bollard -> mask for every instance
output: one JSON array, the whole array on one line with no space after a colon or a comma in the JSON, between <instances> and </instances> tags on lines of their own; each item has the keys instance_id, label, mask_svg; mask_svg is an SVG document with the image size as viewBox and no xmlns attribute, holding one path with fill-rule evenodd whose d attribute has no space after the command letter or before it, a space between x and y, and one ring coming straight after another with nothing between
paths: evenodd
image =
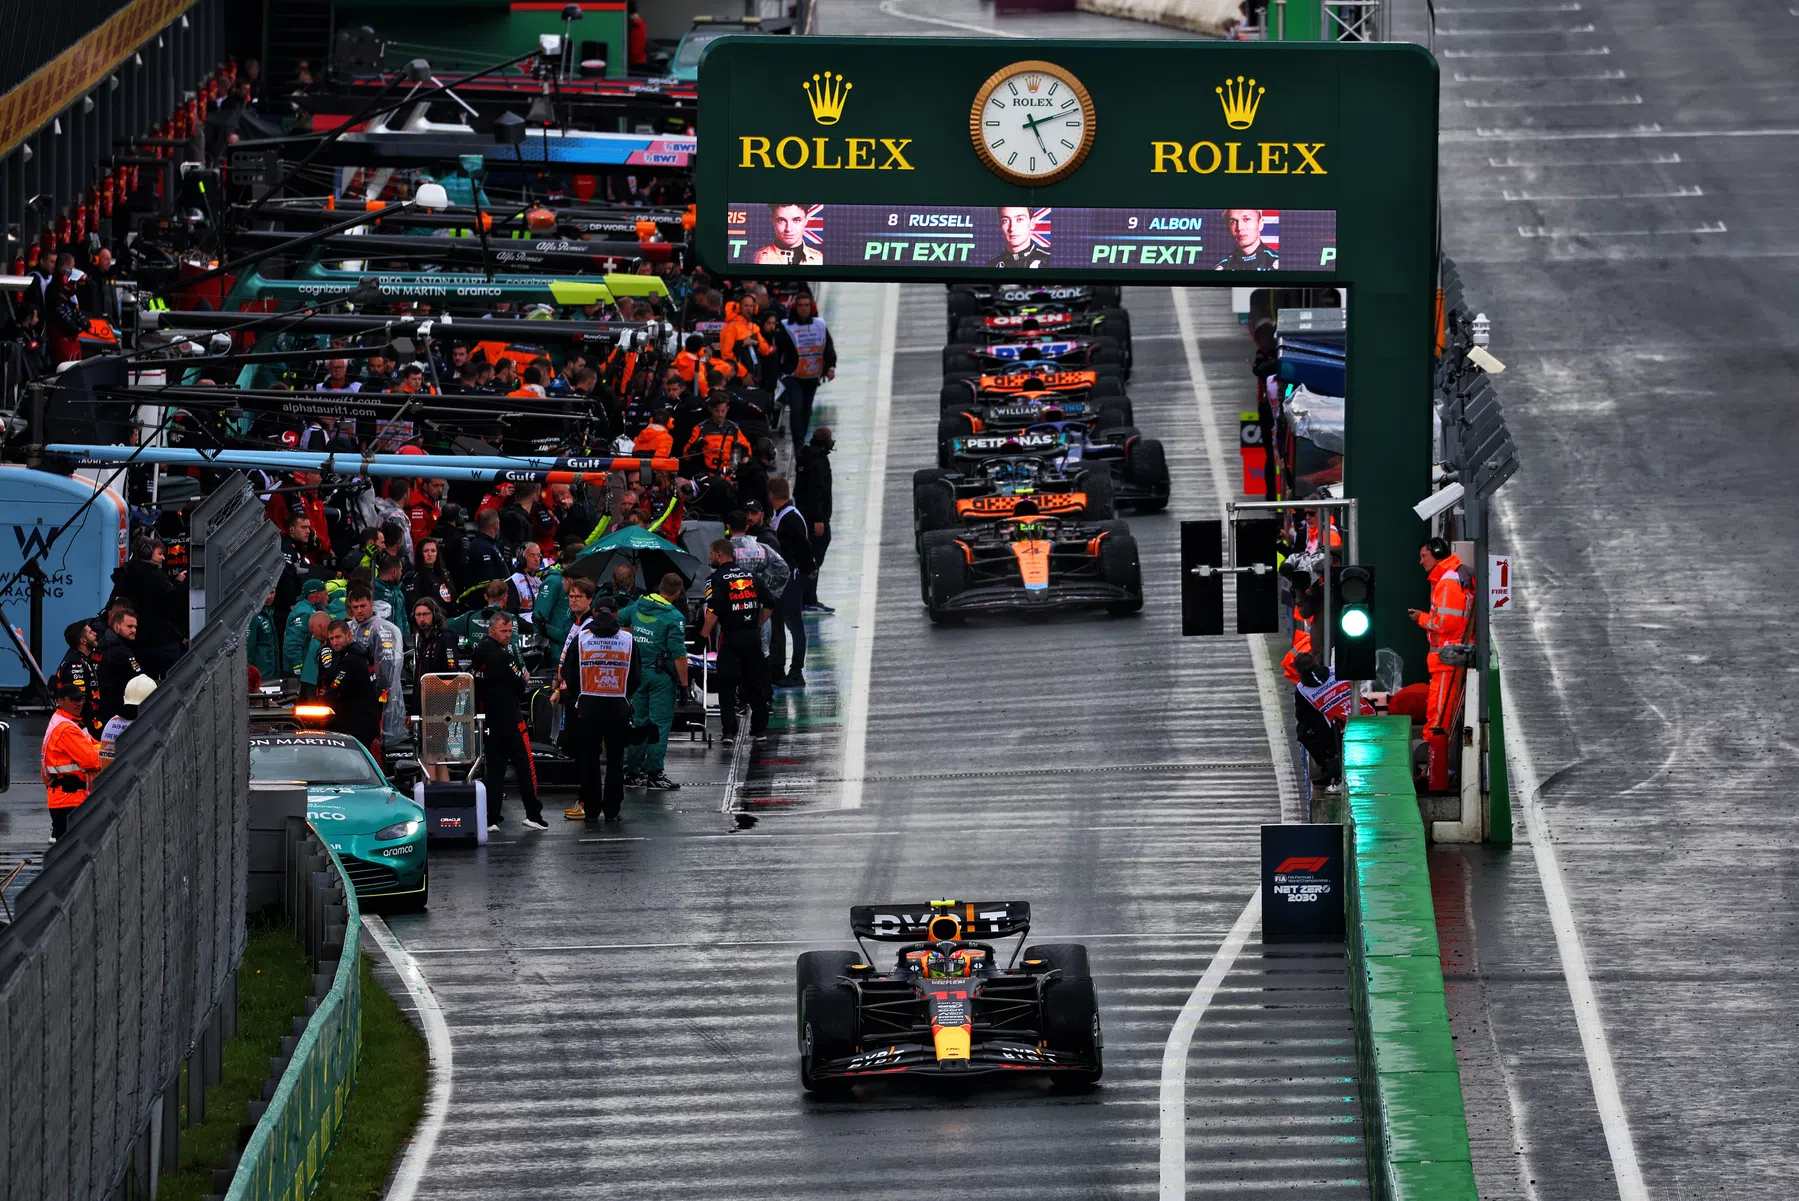
<instances>
[{"instance_id":1,"label":"bollard","mask_svg":"<svg viewBox=\"0 0 1799 1201\"><path fill-rule=\"evenodd\" d=\"M180 1167L181 1074L178 1066L175 1076L163 1093L161 1124L161 1142L159 1159L161 1171L174 1171Z\"/></svg>"}]
</instances>

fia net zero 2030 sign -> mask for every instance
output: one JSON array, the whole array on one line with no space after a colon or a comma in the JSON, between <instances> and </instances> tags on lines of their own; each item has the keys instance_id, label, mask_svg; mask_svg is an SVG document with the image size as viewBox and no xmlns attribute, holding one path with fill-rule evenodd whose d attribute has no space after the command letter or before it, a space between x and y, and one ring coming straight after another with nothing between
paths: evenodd
<instances>
[{"instance_id":1,"label":"fia net zero 2030 sign","mask_svg":"<svg viewBox=\"0 0 1799 1201\"><path fill-rule=\"evenodd\" d=\"M1217 282L1322 281L1428 269L1434 229L1436 68L1419 48L1400 45L1313 46L1183 43L732 37L713 42L701 63L702 124L698 176L698 239L701 259L718 272L851 279L993 279L1047 271L1062 279Z\"/></svg>"}]
</instances>

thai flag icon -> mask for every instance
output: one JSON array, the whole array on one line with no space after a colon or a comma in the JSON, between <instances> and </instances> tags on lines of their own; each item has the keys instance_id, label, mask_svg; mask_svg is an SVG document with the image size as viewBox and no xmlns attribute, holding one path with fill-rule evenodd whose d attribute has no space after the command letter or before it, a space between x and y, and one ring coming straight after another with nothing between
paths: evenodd
<instances>
[{"instance_id":1,"label":"thai flag icon","mask_svg":"<svg viewBox=\"0 0 1799 1201\"><path fill-rule=\"evenodd\" d=\"M1033 246L1044 251L1051 250L1052 221L1051 216L1053 208L1032 209L1030 238Z\"/></svg>"},{"instance_id":2,"label":"thai flag icon","mask_svg":"<svg viewBox=\"0 0 1799 1201\"><path fill-rule=\"evenodd\" d=\"M1280 245L1279 210L1264 210L1262 215L1261 232L1261 240L1263 245L1278 253Z\"/></svg>"},{"instance_id":3,"label":"thai flag icon","mask_svg":"<svg viewBox=\"0 0 1799 1201\"><path fill-rule=\"evenodd\" d=\"M824 223L822 215L823 204L809 206L806 211L806 219L803 231L803 238L806 243L822 247L823 243L823 229Z\"/></svg>"}]
</instances>

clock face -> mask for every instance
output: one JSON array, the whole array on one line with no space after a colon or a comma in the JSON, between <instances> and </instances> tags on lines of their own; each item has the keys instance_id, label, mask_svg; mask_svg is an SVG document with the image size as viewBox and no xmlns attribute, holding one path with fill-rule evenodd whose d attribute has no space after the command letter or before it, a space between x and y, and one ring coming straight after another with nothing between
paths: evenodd
<instances>
[{"instance_id":1,"label":"clock face","mask_svg":"<svg viewBox=\"0 0 1799 1201\"><path fill-rule=\"evenodd\" d=\"M1042 186L1063 179L1077 169L1091 148L1097 122L1089 93L1071 73L1049 62L1030 60L1011 64L992 75L978 91L970 112L970 133L976 152L989 169L1006 180L1028 186Z\"/></svg>"}]
</instances>

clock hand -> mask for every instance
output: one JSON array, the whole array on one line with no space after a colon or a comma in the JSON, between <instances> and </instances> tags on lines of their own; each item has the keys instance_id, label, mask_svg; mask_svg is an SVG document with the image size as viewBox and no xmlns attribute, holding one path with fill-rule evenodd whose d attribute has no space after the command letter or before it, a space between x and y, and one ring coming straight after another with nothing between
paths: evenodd
<instances>
[{"instance_id":1,"label":"clock hand","mask_svg":"<svg viewBox=\"0 0 1799 1201\"><path fill-rule=\"evenodd\" d=\"M1027 125L1038 141L1046 156L1048 156L1049 152L1040 132L1036 127L1035 123L1029 122L1027 118Z\"/></svg>"},{"instance_id":2,"label":"clock hand","mask_svg":"<svg viewBox=\"0 0 1799 1201\"><path fill-rule=\"evenodd\" d=\"M1064 109L1060 111L1046 115L1040 118L1034 118L1026 117L1023 123L1035 133L1037 132L1036 126L1073 115L1073 110Z\"/></svg>"}]
</instances>

